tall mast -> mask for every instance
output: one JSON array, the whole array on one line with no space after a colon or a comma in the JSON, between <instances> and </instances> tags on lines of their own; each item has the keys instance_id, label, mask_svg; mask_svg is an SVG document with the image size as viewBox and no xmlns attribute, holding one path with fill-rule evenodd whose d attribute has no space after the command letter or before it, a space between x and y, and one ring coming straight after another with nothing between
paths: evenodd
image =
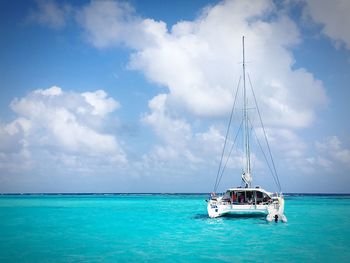
<instances>
[{"instance_id":1,"label":"tall mast","mask_svg":"<svg viewBox=\"0 0 350 263\"><path fill-rule=\"evenodd\" d=\"M246 88L245 59L245 53L244 36L242 37L243 53L243 76L244 96L244 107L243 112L244 116L244 137L245 153L246 163L245 172L246 176L245 177L249 180L244 180L246 184L246 188L251 186L251 173L250 158L250 154L249 133L248 120L247 101Z\"/></svg>"}]
</instances>

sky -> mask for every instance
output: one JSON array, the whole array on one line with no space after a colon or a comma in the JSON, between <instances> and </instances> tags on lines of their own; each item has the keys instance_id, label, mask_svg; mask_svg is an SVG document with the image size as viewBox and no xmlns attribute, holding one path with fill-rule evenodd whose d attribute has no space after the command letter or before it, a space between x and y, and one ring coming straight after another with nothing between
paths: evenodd
<instances>
[{"instance_id":1,"label":"sky","mask_svg":"<svg viewBox=\"0 0 350 263\"><path fill-rule=\"evenodd\" d=\"M259 185L270 191L276 191L276 186L257 142L267 150L250 87L252 83L283 192L324 193L350 193L350 124L349 120L350 78L350 2L346 0L287 0L283 1L261 0L243 0L221 1L199 0L160 1L156 0L104 1L2 0L0 7L0 193L128 192L157 193L211 192L215 182L231 110L242 73L242 38L244 34L247 68L248 112L251 124L251 149L253 185ZM218 189L222 191L230 187L240 185L244 160L241 146L244 139L238 139L231 156L225 151L226 169ZM242 114L242 100L238 100L227 144L232 145ZM242 97L242 88L238 88L238 97Z\"/></svg>"}]
</instances>

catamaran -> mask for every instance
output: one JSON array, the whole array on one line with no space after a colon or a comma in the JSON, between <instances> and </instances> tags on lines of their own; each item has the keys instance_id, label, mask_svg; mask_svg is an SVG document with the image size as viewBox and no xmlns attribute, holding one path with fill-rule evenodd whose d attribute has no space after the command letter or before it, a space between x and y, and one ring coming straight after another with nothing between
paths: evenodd
<instances>
[{"instance_id":1,"label":"catamaran","mask_svg":"<svg viewBox=\"0 0 350 263\"><path fill-rule=\"evenodd\" d=\"M278 188L278 193L269 192L258 186L252 187L251 155L250 150L250 137L253 129L248 110L248 105L246 83L246 68L245 55L244 36L242 37L243 55L242 69L243 73L243 107L240 126L226 160L225 165L223 162L227 146L228 137L236 102L237 94L240 87L240 80L238 84L235 97L227 130L220 163L215 182L214 189L208 201L207 208L209 217L214 218L230 214L242 214L246 215L265 214L267 221L276 221L287 222L287 218L284 214L284 197L282 193L280 184L272 156L263 123L249 75L248 76L252 94L267 147L269 155L263 154L276 184ZM242 127L243 131L244 157L244 168L241 176L242 182L242 186L229 188L224 194L220 195L215 194L217 190L237 137ZM263 150L259 141L257 142L261 150Z\"/></svg>"}]
</instances>

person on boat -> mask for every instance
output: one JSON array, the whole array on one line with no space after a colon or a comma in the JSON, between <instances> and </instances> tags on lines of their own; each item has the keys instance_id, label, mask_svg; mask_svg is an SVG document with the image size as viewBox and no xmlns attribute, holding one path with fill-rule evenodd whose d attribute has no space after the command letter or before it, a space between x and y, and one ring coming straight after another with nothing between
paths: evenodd
<instances>
[{"instance_id":1,"label":"person on boat","mask_svg":"<svg viewBox=\"0 0 350 263\"><path fill-rule=\"evenodd\" d=\"M237 197L235 193L236 192L232 192L232 196L231 203L236 203L237 199Z\"/></svg>"},{"instance_id":2,"label":"person on boat","mask_svg":"<svg viewBox=\"0 0 350 263\"><path fill-rule=\"evenodd\" d=\"M253 193L249 191L247 191L246 194L246 200L248 204L252 204L253 202L252 195Z\"/></svg>"},{"instance_id":3,"label":"person on boat","mask_svg":"<svg viewBox=\"0 0 350 263\"><path fill-rule=\"evenodd\" d=\"M240 203L244 203L244 195L242 193L240 196Z\"/></svg>"}]
</instances>

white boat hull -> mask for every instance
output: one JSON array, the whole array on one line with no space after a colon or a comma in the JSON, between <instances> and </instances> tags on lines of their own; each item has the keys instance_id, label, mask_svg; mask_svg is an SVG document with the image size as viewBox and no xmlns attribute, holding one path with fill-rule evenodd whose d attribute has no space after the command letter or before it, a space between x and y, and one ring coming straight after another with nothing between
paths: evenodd
<instances>
[{"instance_id":1,"label":"white boat hull","mask_svg":"<svg viewBox=\"0 0 350 263\"><path fill-rule=\"evenodd\" d=\"M210 201L207 208L209 217L214 218L222 216L228 214L248 215L261 214L268 214L268 206L266 205L242 205L220 204L215 203L217 202L212 202Z\"/></svg>"},{"instance_id":2,"label":"white boat hull","mask_svg":"<svg viewBox=\"0 0 350 263\"><path fill-rule=\"evenodd\" d=\"M282 197L278 197L274 202L267 204L261 204L257 205L251 204L241 204L243 205L238 204L222 203L220 199L218 200L209 200L207 208L209 217L214 218L220 217L226 215L255 215L259 214L266 215L266 220L270 222L275 221L287 222L287 218L284 214L284 200Z\"/></svg>"}]
</instances>

